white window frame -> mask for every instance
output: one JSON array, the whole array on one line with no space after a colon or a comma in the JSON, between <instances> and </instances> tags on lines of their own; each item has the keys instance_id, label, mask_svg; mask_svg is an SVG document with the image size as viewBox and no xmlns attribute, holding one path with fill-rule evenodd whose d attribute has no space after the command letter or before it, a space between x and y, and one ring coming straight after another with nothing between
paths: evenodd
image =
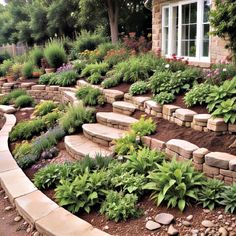
<instances>
[{"instance_id":1,"label":"white window frame","mask_svg":"<svg viewBox=\"0 0 236 236\"><path fill-rule=\"evenodd\" d=\"M162 13L162 23L163 21L164 23L164 10L165 8L169 8L169 23L168 30L169 28L168 39L168 53L164 54L164 56L168 57L172 56L173 52L173 46L174 42L173 37L173 8L177 6L178 6L179 21L178 22L178 49L177 56L180 57L185 57L183 58L190 60L188 61L193 61L210 62L210 44L211 40L209 35L209 50L208 57L206 57L202 56L203 52L203 30L204 0L184 0L186 1L181 1L173 3L166 3L161 5ZM182 46L182 6L185 5L190 4L192 3L197 3L197 25L196 46L196 57L181 56ZM164 33L163 33L162 34L162 50L164 47L165 37ZM163 27L163 23L162 24L162 32L163 32Z\"/></svg>"}]
</instances>

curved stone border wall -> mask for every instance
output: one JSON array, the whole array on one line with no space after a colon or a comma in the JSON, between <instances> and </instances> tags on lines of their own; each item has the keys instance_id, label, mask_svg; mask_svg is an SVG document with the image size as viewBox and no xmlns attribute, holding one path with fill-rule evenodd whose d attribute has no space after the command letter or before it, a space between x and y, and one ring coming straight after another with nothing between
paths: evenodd
<instances>
[{"instance_id":1,"label":"curved stone border wall","mask_svg":"<svg viewBox=\"0 0 236 236\"><path fill-rule=\"evenodd\" d=\"M77 217L58 205L37 189L16 163L8 147L8 140L9 134L16 122L15 116L11 114L4 114L6 121L3 127L0 131L0 183L10 201L16 208L20 215L34 228L42 235L53 236L72 236L76 235L97 236L108 236L109 234L95 228L87 222Z\"/></svg>"}]
</instances>

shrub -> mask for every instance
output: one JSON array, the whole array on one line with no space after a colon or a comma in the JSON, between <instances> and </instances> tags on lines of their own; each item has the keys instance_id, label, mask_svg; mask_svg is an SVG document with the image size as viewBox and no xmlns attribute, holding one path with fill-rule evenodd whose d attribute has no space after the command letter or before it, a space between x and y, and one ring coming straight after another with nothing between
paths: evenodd
<instances>
[{"instance_id":1,"label":"shrub","mask_svg":"<svg viewBox=\"0 0 236 236\"><path fill-rule=\"evenodd\" d=\"M37 155L30 153L29 154L17 160L17 163L22 170L23 168L23 170L30 167L36 163L39 159L39 157Z\"/></svg>"},{"instance_id":2,"label":"shrub","mask_svg":"<svg viewBox=\"0 0 236 236\"><path fill-rule=\"evenodd\" d=\"M0 64L2 64L4 60L9 60L11 58L10 54L6 51L2 53L0 53Z\"/></svg>"},{"instance_id":3,"label":"shrub","mask_svg":"<svg viewBox=\"0 0 236 236\"><path fill-rule=\"evenodd\" d=\"M97 73L101 75L105 75L105 74L108 70L109 69L109 65L107 63L103 62L104 63L99 63L89 64L82 70L81 75L82 76L90 76L94 74L95 73Z\"/></svg>"},{"instance_id":4,"label":"shrub","mask_svg":"<svg viewBox=\"0 0 236 236\"><path fill-rule=\"evenodd\" d=\"M81 130L83 124L86 123L91 123L95 121L95 110L94 110L90 108L86 108L82 105L80 104L76 106L70 106L68 107L66 112L61 118L59 122L61 127L68 133L70 134Z\"/></svg>"},{"instance_id":5,"label":"shrub","mask_svg":"<svg viewBox=\"0 0 236 236\"><path fill-rule=\"evenodd\" d=\"M121 138L118 139L114 141L115 148L114 151L117 155L126 155L131 153L138 149L139 145L139 144L136 138L136 134L133 132L129 132L131 133L128 133Z\"/></svg>"},{"instance_id":6,"label":"shrub","mask_svg":"<svg viewBox=\"0 0 236 236\"><path fill-rule=\"evenodd\" d=\"M128 169L133 170L138 173L141 174L145 174L145 175L150 171L154 170L156 168L155 163L161 164L164 160L165 158L165 154L159 151L153 150L148 149L150 148L145 147L133 152L129 155L127 157L128 161L126 162L127 166Z\"/></svg>"},{"instance_id":7,"label":"shrub","mask_svg":"<svg viewBox=\"0 0 236 236\"><path fill-rule=\"evenodd\" d=\"M20 143L15 146L13 153L15 159L19 159L22 158L30 153L32 149L32 144L26 141L21 143Z\"/></svg>"},{"instance_id":8,"label":"shrub","mask_svg":"<svg viewBox=\"0 0 236 236\"><path fill-rule=\"evenodd\" d=\"M49 101L43 101L39 103L39 104L35 106L34 114L37 116L42 116L46 115L51 112L56 108L57 108L57 104L52 101L48 100Z\"/></svg>"},{"instance_id":9,"label":"shrub","mask_svg":"<svg viewBox=\"0 0 236 236\"><path fill-rule=\"evenodd\" d=\"M82 30L80 34L77 36L74 47L77 52L82 52L86 50L95 50L99 44L101 44L105 42L106 40L106 38L100 34L96 33L92 33L84 30Z\"/></svg>"},{"instance_id":10,"label":"shrub","mask_svg":"<svg viewBox=\"0 0 236 236\"><path fill-rule=\"evenodd\" d=\"M37 47L36 47L30 51L29 56L31 59L34 65L40 68L41 66L41 60L43 59L44 55L43 50L41 48Z\"/></svg>"},{"instance_id":11,"label":"shrub","mask_svg":"<svg viewBox=\"0 0 236 236\"><path fill-rule=\"evenodd\" d=\"M14 103L15 99L16 99L21 96L24 95L26 95L27 94L25 90L20 89L16 89L14 90L5 96L1 98L0 104L4 105L8 105L12 103Z\"/></svg>"},{"instance_id":12,"label":"shrub","mask_svg":"<svg viewBox=\"0 0 236 236\"><path fill-rule=\"evenodd\" d=\"M211 211L212 210L215 208L216 204L221 204L222 198L221 194L224 189L224 183L221 181L217 179L208 179L206 183L203 186L198 195L199 200L203 205L204 208L208 207Z\"/></svg>"},{"instance_id":13,"label":"shrub","mask_svg":"<svg viewBox=\"0 0 236 236\"><path fill-rule=\"evenodd\" d=\"M236 208L236 183L235 183L231 186L227 186L225 190L222 194L223 201L221 201L221 204L225 205L225 210L226 212L230 212L232 214L235 212Z\"/></svg>"},{"instance_id":14,"label":"shrub","mask_svg":"<svg viewBox=\"0 0 236 236\"><path fill-rule=\"evenodd\" d=\"M9 70L12 66L14 63L12 60L8 59L6 60L4 60L2 64L0 66L0 74L1 76L5 76L9 71Z\"/></svg>"},{"instance_id":15,"label":"shrub","mask_svg":"<svg viewBox=\"0 0 236 236\"><path fill-rule=\"evenodd\" d=\"M42 117L42 119L47 128L53 127L58 121L61 118L62 114L59 110L55 110L55 111L49 113Z\"/></svg>"},{"instance_id":16,"label":"shrub","mask_svg":"<svg viewBox=\"0 0 236 236\"><path fill-rule=\"evenodd\" d=\"M81 74L82 70L86 67L87 63L84 61L80 60L76 60L71 63L73 63L73 67L75 71L76 70L78 74Z\"/></svg>"},{"instance_id":17,"label":"shrub","mask_svg":"<svg viewBox=\"0 0 236 236\"><path fill-rule=\"evenodd\" d=\"M22 95L18 97L15 101L16 108L17 107L21 107L19 108L25 107L29 107L34 106L35 103L33 98L31 96L27 95Z\"/></svg>"},{"instance_id":18,"label":"shrub","mask_svg":"<svg viewBox=\"0 0 236 236\"><path fill-rule=\"evenodd\" d=\"M33 136L38 134L45 129L45 125L42 119L34 119L36 120L25 121L18 123L13 129L10 134L10 140L12 141L23 140L27 140L32 138Z\"/></svg>"},{"instance_id":19,"label":"shrub","mask_svg":"<svg viewBox=\"0 0 236 236\"><path fill-rule=\"evenodd\" d=\"M47 73L49 74L44 74L40 76L39 80L39 84L41 84L48 85L53 77L56 76L56 73Z\"/></svg>"},{"instance_id":20,"label":"shrub","mask_svg":"<svg viewBox=\"0 0 236 236\"><path fill-rule=\"evenodd\" d=\"M121 49L113 49L109 50L104 58L104 61L109 64L110 67L112 67L120 62L123 62L121 61L126 60L129 55L128 51L124 48L119 48Z\"/></svg>"},{"instance_id":21,"label":"shrub","mask_svg":"<svg viewBox=\"0 0 236 236\"><path fill-rule=\"evenodd\" d=\"M14 63L10 69L11 70L14 77L16 79L20 78L22 75L22 73L23 65L19 63L15 63L15 65Z\"/></svg>"},{"instance_id":22,"label":"shrub","mask_svg":"<svg viewBox=\"0 0 236 236\"><path fill-rule=\"evenodd\" d=\"M22 70L22 74L26 79L27 77L27 79L32 77L33 72L34 68L33 64L30 62L28 62L24 64Z\"/></svg>"},{"instance_id":23,"label":"shrub","mask_svg":"<svg viewBox=\"0 0 236 236\"><path fill-rule=\"evenodd\" d=\"M201 83L203 84L198 84L193 87L190 91L185 94L184 101L186 106L188 107L192 107L192 106L200 104L201 105L205 103L210 91L210 85L205 83Z\"/></svg>"},{"instance_id":24,"label":"shrub","mask_svg":"<svg viewBox=\"0 0 236 236\"><path fill-rule=\"evenodd\" d=\"M92 84L95 84L96 85L101 83L103 79L102 80L101 74L100 74L96 72L96 73L93 74L87 78L87 81Z\"/></svg>"},{"instance_id":25,"label":"shrub","mask_svg":"<svg viewBox=\"0 0 236 236\"><path fill-rule=\"evenodd\" d=\"M70 85L75 85L77 80L78 76L76 72L77 71L71 70L70 71L66 71L59 73L53 74L55 75L51 77L49 83L51 85L58 85L63 87L72 86Z\"/></svg>"},{"instance_id":26,"label":"shrub","mask_svg":"<svg viewBox=\"0 0 236 236\"><path fill-rule=\"evenodd\" d=\"M149 135L153 134L156 130L156 125L151 117L147 119L145 119L145 116L142 116L139 121L136 122L131 125L132 130L138 135L141 136Z\"/></svg>"},{"instance_id":27,"label":"shrub","mask_svg":"<svg viewBox=\"0 0 236 236\"><path fill-rule=\"evenodd\" d=\"M82 100L84 105L86 106L87 105L92 106L99 105L103 105L105 102L105 98L101 91L97 88L93 88L92 86L82 86L81 89L80 87L76 93L76 97L81 100Z\"/></svg>"},{"instance_id":28,"label":"shrub","mask_svg":"<svg viewBox=\"0 0 236 236\"><path fill-rule=\"evenodd\" d=\"M106 215L106 216L109 220L113 220L116 222L123 220L127 220L129 218L135 218L141 215L140 211L137 207L137 204L138 198L136 195L132 194L125 194L121 192L119 193L115 191L109 191L106 196L106 199L102 205L100 211L101 213Z\"/></svg>"},{"instance_id":29,"label":"shrub","mask_svg":"<svg viewBox=\"0 0 236 236\"><path fill-rule=\"evenodd\" d=\"M152 199L156 200L158 207L162 202L166 202L168 207L174 207L178 206L178 207L182 212L185 208L186 204L192 199L197 200L197 189L202 186L203 182L203 178L201 174L195 171L190 161L182 162L175 161L177 160L173 158L171 162L163 162L162 166L156 163L157 169L150 173L148 177L149 183L144 186L144 189L152 190Z\"/></svg>"},{"instance_id":30,"label":"shrub","mask_svg":"<svg viewBox=\"0 0 236 236\"><path fill-rule=\"evenodd\" d=\"M100 203L101 200L104 196L104 191L107 187L107 179L106 172L102 171L96 171L90 174L87 170L83 175L78 176L71 182L67 180L61 180L59 185L56 189L55 196L59 205L67 208L70 212L75 213L81 210L85 210L88 214L90 212L92 207Z\"/></svg>"},{"instance_id":31,"label":"shrub","mask_svg":"<svg viewBox=\"0 0 236 236\"><path fill-rule=\"evenodd\" d=\"M44 50L44 54L46 58L47 61L52 68L58 68L64 64L62 63L65 63L67 59L66 57L66 53L64 49L62 44L58 41L54 41L56 40L49 42L46 46Z\"/></svg>"},{"instance_id":32,"label":"shrub","mask_svg":"<svg viewBox=\"0 0 236 236\"><path fill-rule=\"evenodd\" d=\"M147 93L149 89L149 87L147 83L148 82L142 81L138 81L136 82L130 86L129 93L132 95L139 95Z\"/></svg>"},{"instance_id":33,"label":"shrub","mask_svg":"<svg viewBox=\"0 0 236 236\"><path fill-rule=\"evenodd\" d=\"M101 84L103 88L107 89L108 88L114 87L121 83L121 79L116 79L118 78L110 77L112 78L108 78L104 80Z\"/></svg>"},{"instance_id":34,"label":"shrub","mask_svg":"<svg viewBox=\"0 0 236 236\"><path fill-rule=\"evenodd\" d=\"M162 104L162 105L170 103L174 101L175 100L175 96L171 93L165 92L161 92L155 96L154 99L158 104Z\"/></svg>"}]
</instances>

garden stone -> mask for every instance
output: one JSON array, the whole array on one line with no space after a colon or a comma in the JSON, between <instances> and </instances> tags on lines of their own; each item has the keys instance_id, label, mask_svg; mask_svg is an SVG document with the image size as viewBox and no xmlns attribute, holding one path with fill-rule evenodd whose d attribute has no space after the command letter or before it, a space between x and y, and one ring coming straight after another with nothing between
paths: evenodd
<instances>
[{"instance_id":1,"label":"garden stone","mask_svg":"<svg viewBox=\"0 0 236 236\"><path fill-rule=\"evenodd\" d=\"M22 217L20 216L16 216L14 219L15 222L18 222L22 220Z\"/></svg>"},{"instance_id":2,"label":"garden stone","mask_svg":"<svg viewBox=\"0 0 236 236\"><path fill-rule=\"evenodd\" d=\"M222 214L218 216L218 220L220 220L224 217L223 216Z\"/></svg>"},{"instance_id":3,"label":"garden stone","mask_svg":"<svg viewBox=\"0 0 236 236\"><path fill-rule=\"evenodd\" d=\"M192 225L191 224L189 221L183 221L182 223L183 225L188 227Z\"/></svg>"},{"instance_id":4,"label":"garden stone","mask_svg":"<svg viewBox=\"0 0 236 236\"><path fill-rule=\"evenodd\" d=\"M193 219L193 215L190 215L186 217L186 220L191 221Z\"/></svg>"},{"instance_id":5,"label":"garden stone","mask_svg":"<svg viewBox=\"0 0 236 236\"><path fill-rule=\"evenodd\" d=\"M167 232L169 236L170 235L178 235L179 233L179 232L175 227L174 229L173 225L170 225Z\"/></svg>"},{"instance_id":6,"label":"garden stone","mask_svg":"<svg viewBox=\"0 0 236 236\"><path fill-rule=\"evenodd\" d=\"M155 230L161 228L161 225L158 223L151 220L148 220L145 226L147 229L153 231L151 230Z\"/></svg>"},{"instance_id":7,"label":"garden stone","mask_svg":"<svg viewBox=\"0 0 236 236\"><path fill-rule=\"evenodd\" d=\"M161 213L157 215L156 214L155 221L157 222L164 225L168 225L174 220L174 216L170 214L166 213Z\"/></svg>"},{"instance_id":8,"label":"garden stone","mask_svg":"<svg viewBox=\"0 0 236 236\"><path fill-rule=\"evenodd\" d=\"M39 232L38 231L34 233L33 236L40 236Z\"/></svg>"},{"instance_id":9,"label":"garden stone","mask_svg":"<svg viewBox=\"0 0 236 236\"><path fill-rule=\"evenodd\" d=\"M197 113L191 110L187 109L177 109L175 112L176 117L181 120L184 121L188 122L192 122L193 118L193 116L197 114Z\"/></svg>"},{"instance_id":10,"label":"garden stone","mask_svg":"<svg viewBox=\"0 0 236 236\"><path fill-rule=\"evenodd\" d=\"M5 209L5 211L9 211L13 209L13 207L11 206L7 206Z\"/></svg>"},{"instance_id":11,"label":"garden stone","mask_svg":"<svg viewBox=\"0 0 236 236\"><path fill-rule=\"evenodd\" d=\"M209 228L214 227L215 226L213 222L209 220L203 220L201 223L204 227Z\"/></svg>"},{"instance_id":12,"label":"garden stone","mask_svg":"<svg viewBox=\"0 0 236 236\"><path fill-rule=\"evenodd\" d=\"M224 227L220 227L218 232L219 232L221 236L228 236L228 232Z\"/></svg>"}]
</instances>

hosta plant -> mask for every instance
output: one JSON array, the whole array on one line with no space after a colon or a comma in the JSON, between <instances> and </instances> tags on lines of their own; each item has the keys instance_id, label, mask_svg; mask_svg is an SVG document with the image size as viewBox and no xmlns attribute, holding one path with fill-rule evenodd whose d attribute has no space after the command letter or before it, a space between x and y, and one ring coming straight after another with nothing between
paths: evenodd
<instances>
[{"instance_id":1,"label":"hosta plant","mask_svg":"<svg viewBox=\"0 0 236 236\"><path fill-rule=\"evenodd\" d=\"M236 183L235 183L231 186L227 186L225 190L222 194L222 196L223 200L222 200L221 204L225 205L225 210L226 212L230 212L231 214L235 213L236 209Z\"/></svg>"},{"instance_id":2,"label":"hosta plant","mask_svg":"<svg viewBox=\"0 0 236 236\"><path fill-rule=\"evenodd\" d=\"M100 212L106 216L109 220L113 220L116 222L124 220L126 220L129 218L135 218L141 215L141 211L137 208L137 204L138 198L136 195L132 194L125 194L121 192L118 192L110 190L106 195L106 199L103 203L101 207Z\"/></svg>"},{"instance_id":3,"label":"hosta plant","mask_svg":"<svg viewBox=\"0 0 236 236\"><path fill-rule=\"evenodd\" d=\"M194 168L191 163L187 161L185 162L178 162L175 158L170 162L163 162L163 165L156 164L157 169L150 173L148 177L149 181L143 188L153 191L151 196L153 200L154 199L158 206L162 203L167 203L167 207L174 207L178 206L178 207L182 212L185 208L187 203L188 203L192 200L197 200L197 190L202 186L203 182L203 178L201 174L194 170Z\"/></svg>"},{"instance_id":4,"label":"hosta plant","mask_svg":"<svg viewBox=\"0 0 236 236\"><path fill-rule=\"evenodd\" d=\"M171 93L167 92L161 92L155 96L154 99L157 103L162 105L170 103L174 101L175 100L175 96Z\"/></svg>"},{"instance_id":5,"label":"hosta plant","mask_svg":"<svg viewBox=\"0 0 236 236\"><path fill-rule=\"evenodd\" d=\"M208 179L206 183L203 186L198 195L199 200L203 205L204 208L208 208L211 210L213 210L216 206L217 204L221 204L222 198L221 194L225 187L223 182L217 179Z\"/></svg>"},{"instance_id":6,"label":"hosta plant","mask_svg":"<svg viewBox=\"0 0 236 236\"><path fill-rule=\"evenodd\" d=\"M132 95L141 95L147 93L149 89L149 87L147 83L148 82L142 81L138 81L136 82L130 86L129 93Z\"/></svg>"}]
</instances>

